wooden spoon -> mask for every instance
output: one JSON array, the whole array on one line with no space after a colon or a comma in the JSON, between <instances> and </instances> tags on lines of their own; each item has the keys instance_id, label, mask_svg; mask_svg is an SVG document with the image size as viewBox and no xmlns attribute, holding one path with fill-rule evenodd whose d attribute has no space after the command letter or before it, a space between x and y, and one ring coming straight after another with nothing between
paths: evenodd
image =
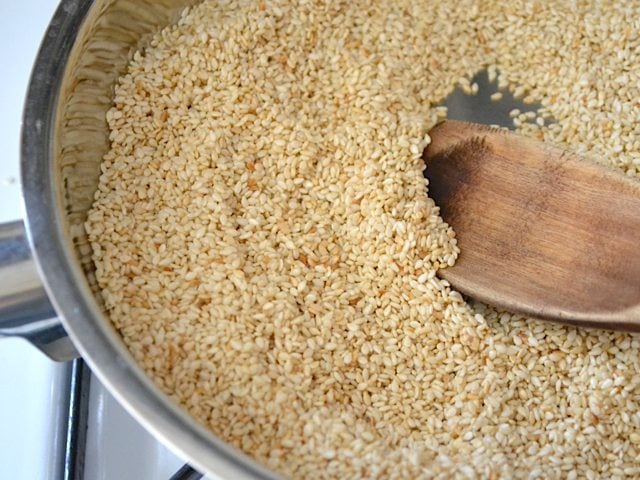
<instances>
[{"instance_id":1,"label":"wooden spoon","mask_svg":"<svg viewBox=\"0 0 640 480\"><path fill-rule=\"evenodd\" d=\"M486 303L530 316L574 325L640 332L640 183L574 154L501 129L466 122L446 121L430 130L431 142L424 153L430 195L440 207L442 217L455 229L461 253L454 267L441 270L439 275L464 294Z\"/></svg>"}]
</instances>

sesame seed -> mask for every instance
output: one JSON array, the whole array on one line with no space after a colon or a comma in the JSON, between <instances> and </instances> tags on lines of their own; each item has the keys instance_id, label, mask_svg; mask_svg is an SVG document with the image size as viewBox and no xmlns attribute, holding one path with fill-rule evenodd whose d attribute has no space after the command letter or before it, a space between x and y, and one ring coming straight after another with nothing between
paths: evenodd
<instances>
[{"instance_id":1,"label":"sesame seed","mask_svg":"<svg viewBox=\"0 0 640 480\"><path fill-rule=\"evenodd\" d=\"M111 321L137 361L159 387L213 433L289 478L590 478L636 476L640 432L640 340L634 335L578 329L532 320L465 299L436 273L454 264L459 252L453 230L441 219L425 185L420 150L429 143L428 132L447 112L436 106L458 85L473 94L472 74L486 68L490 79L541 108L534 112L511 111L518 132L591 154L632 177L640 175L639 92L640 33L638 2L619 2L609 8L592 8L590 2L486 2L409 1L291 2L280 0L209 0L185 10L178 22L161 30L135 55L115 88L113 108L106 114L111 145L103 160L100 184L85 225L92 248L95 273Z\"/></svg>"}]
</instances>

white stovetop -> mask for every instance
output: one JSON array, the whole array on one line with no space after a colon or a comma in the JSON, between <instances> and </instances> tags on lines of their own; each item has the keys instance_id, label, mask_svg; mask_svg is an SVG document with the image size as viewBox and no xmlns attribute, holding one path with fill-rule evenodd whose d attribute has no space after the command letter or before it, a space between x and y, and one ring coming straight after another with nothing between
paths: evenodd
<instances>
[{"instance_id":1,"label":"white stovetop","mask_svg":"<svg viewBox=\"0 0 640 480\"><path fill-rule=\"evenodd\" d=\"M0 477L15 480L52 479L53 472L49 471L52 385L61 367L21 340L0 338ZM0 82L0 222L22 218L19 181L19 143L22 106L32 64L45 29L59 0L0 0L0 63L3 67ZM166 480L184 463L151 437L123 410L94 378L91 387L89 423L84 480Z\"/></svg>"}]
</instances>

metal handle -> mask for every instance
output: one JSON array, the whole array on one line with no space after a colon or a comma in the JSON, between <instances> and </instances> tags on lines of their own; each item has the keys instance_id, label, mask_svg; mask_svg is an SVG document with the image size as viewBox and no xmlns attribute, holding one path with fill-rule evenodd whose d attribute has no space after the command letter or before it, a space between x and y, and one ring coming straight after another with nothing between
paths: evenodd
<instances>
[{"instance_id":1,"label":"metal handle","mask_svg":"<svg viewBox=\"0 0 640 480\"><path fill-rule=\"evenodd\" d=\"M54 360L64 361L79 357L48 298L32 257L23 221L17 221L0 225L0 336L16 336L26 339Z\"/></svg>"}]
</instances>

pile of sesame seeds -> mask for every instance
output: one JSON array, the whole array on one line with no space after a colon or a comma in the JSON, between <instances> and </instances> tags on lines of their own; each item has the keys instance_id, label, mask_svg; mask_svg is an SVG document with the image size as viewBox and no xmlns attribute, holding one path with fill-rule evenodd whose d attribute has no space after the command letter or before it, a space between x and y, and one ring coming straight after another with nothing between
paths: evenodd
<instances>
[{"instance_id":1,"label":"pile of sesame seeds","mask_svg":"<svg viewBox=\"0 0 640 480\"><path fill-rule=\"evenodd\" d=\"M86 227L93 248L96 273L109 316L137 361L163 390L216 434L282 474L294 478L629 478L640 475L640 338L632 335L576 329L535 321L467 302L434 274L454 262L458 253L453 231L442 221L425 185L421 152L429 140L427 132L445 112L435 107L457 85L483 68L526 101L542 103L536 124L515 115L520 132L589 153L632 176L640 174L640 2L482 1L399 0L394 2L229 0L206 2L184 12L179 21L158 33L143 52L138 52L116 87L113 109L108 114L112 148L103 161L101 182Z\"/></svg>"}]
</instances>

